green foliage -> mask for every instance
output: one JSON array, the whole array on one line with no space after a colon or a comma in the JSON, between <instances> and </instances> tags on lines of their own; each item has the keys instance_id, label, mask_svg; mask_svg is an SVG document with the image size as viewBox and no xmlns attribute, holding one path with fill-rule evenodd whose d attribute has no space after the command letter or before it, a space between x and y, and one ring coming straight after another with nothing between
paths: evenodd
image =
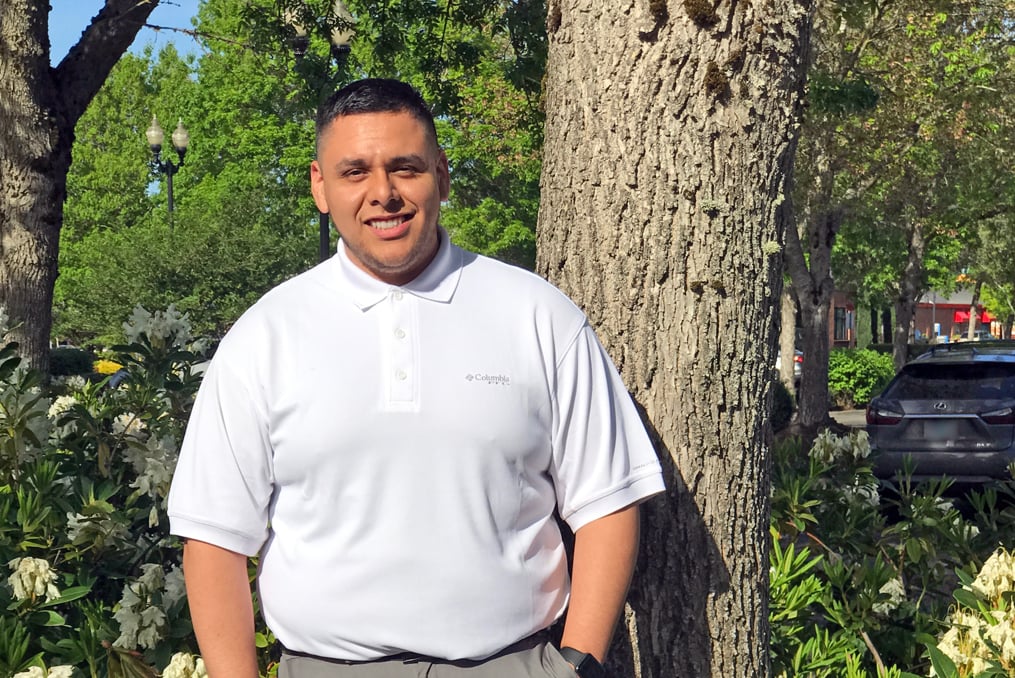
<instances>
[{"instance_id":1,"label":"green foliage","mask_svg":"<svg viewBox=\"0 0 1015 678\"><path fill-rule=\"evenodd\" d=\"M851 408L865 404L884 389L895 374L894 364L890 355L867 349L835 349L830 352L829 361L829 389L833 402L844 408Z\"/></svg>"},{"instance_id":2,"label":"green foliage","mask_svg":"<svg viewBox=\"0 0 1015 678\"><path fill-rule=\"evenodd\" d=\"M86 375L92 371L94 357L89 351L75 347L56 347L50 351L50 375L55 376Z\"/></svg>"},{"instance_id":3,"label":"green foliage","mask_svg":"<svg viewBox=\"0 0 1015 678\"><path fill-rule=\"evenodd\" d=\"M77 666L87 675L157 675L151 671L138 673L143 665L165 667L174 651L195 651L182 583L178 542L169 536L165 504L177 447L199 381L191 368L200 357L188 350L189 328L186 318L172 310L152 315L140 310L127 325L132 341L115 355L130 375L118 389L76 377L56 379L51 399L38 388L42 380L34 372L8 368L17 358L10 346L0 352L0 383L4 455L0 459L0 562L7 570L0 589L0 672L6 675L35 666Z\"/></svg>"},{"instance_id":4,"label":"green foliage","mask_svg":"<svg viewBox=\"0 0 1015 678\"><path fill-rule=\"evenodd\" d=\"M941 648L949 649L946 620L954 587L971 582L974 573L986 564L999 543L1012 538L1015 528L1015 482L1002 483L969 493L967 503L976 509L963 516L943 494L950 489L946 481L916 486L905 478L895 487L883 485L872 476L866 434L860 431L841 437L824 432L808 451L799 439L786 440L774 447L770 569L771 593L770 605L772 673L776 676L926 676L932 665L945 667ZM969 596L960 592L955 597L970 603ZM953 621L961 629L962 618Z\"/></svg>"},{"instance_id":5,"label":"green foliage","mask_svg":"<svg viewBox=\"0 0 1015 678\"><path fill-rule=\"evenodd\" d=\"M808 101L816 110L834 115L843 115L861 113L872 110L878 104L879 94L864 77L839 79L819 71L809 75L808 94Z\"/></svg>"}]
</instances>

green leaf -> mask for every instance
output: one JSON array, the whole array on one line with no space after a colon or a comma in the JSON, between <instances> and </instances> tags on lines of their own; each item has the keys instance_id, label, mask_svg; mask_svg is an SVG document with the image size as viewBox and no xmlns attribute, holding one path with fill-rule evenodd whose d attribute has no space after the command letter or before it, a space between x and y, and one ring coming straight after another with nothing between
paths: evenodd
<instances>
[{"instance_id":1,"label":"green leaf","mask_svg":"<svg viewBox=\"0 0 1015 678\"><path fill-rule=\"evenodd\" d=\"M91 590L91 586L78 586L65 589L59 597L46 602L40 607L50 607L77 600L86 596Z\"/></svg>"},{"instance_id":2,"label":"green leaf","mask_svg":"<svg viewBox=\"0 0 1015 678\"><path fill-rule=\"evenodd\" d=\"M928 653L937 678L958 678L958 672L955 663L935 645L926 645Z\"/></svg>"},{"instance_id":3,"label":"green leaf","mask_svg":"<svg viewBox=\"0 0 1015 678\"><path fill-rule=\"evenodd\" d=\"M64 626L66 622L64 618L53 610L40 610L28 615L27 619L28 623L38 626L53 627Z\"/></svg>"}]
</instances>

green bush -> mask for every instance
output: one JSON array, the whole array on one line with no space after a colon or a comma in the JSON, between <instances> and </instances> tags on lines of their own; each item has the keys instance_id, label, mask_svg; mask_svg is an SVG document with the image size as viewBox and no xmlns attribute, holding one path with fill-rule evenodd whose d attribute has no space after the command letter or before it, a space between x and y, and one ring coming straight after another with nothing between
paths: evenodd
<instances>
[{"instance_id":1,"label":"green bush","mask_svg":"<svg viewBox=\"0 0 1015 678\"><path fill-rule=\"evenodd\" d=\"M50 350L50 376L63 376L86 375L91 373L94 360L94 356L89 351L75 347L57 347Z\"/></svg>"},{"instance_id":2,"label":"green bush","mask_svg":"<svg viewBox=\"0 0 1015 678\"><path fill-rule=\"evenodd\" d=\"M773 395L770 420L773 432L778 432L786 428L789 424L795 409L794 400L792 395L784 384L779 378L773 379Z\"/></svg>"},{"instance_id":3,"label":"green bush","mask_svg":"<svg viewBox=\"0 0 1015 678\"><path fill-rule=\"evenodd\" d=\"M892 356L866 349L836 349L831 351L829 359L829 375L828 386L832 402L839 407L848 408L865 405L885 387L895 374Z\"/></svg>"}]
</instances>

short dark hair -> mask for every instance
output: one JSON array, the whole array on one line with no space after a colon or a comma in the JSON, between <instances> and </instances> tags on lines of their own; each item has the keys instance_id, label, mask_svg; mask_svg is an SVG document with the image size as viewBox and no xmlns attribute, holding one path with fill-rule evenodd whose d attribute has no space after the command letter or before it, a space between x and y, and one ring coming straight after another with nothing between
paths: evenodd
<instances>
[{"instance_id":1,"label":"short dark hair","mask_svg":"<svg viewBox=\"0 0 1015 678\"><path fill-rule=\"evenodd\" d=\"M433 116L428 106L418 91L406 83L393 79L369 78L353 82L336 91L319 106L315 128L318 145L326 129L336 118L349 115L376 113L392 113L407 112L418 120L430 134L435 145L438 145L436 129Z\"/></svg>"}]
</instances>

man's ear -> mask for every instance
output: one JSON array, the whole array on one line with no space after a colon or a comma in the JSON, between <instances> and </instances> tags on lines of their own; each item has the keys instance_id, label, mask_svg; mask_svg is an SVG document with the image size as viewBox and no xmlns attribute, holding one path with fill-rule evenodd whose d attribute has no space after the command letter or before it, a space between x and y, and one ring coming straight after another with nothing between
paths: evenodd
<instances>
[{"instance_id":1,"label":"man's ear","mask_svg":"<svg viewBox=\"0 0 1015 678\"><path fill-rule=\"evenodd\" d=\"M319 212L324 213L330 213L328 206L324 188L324 179L320 165L317 160L313 160L310 167L310 187L314 200Z\"/></svg>"},{"instance_id":2,"label":"man's ear","mask_svg":"<svg viewBox=\"0 0 1015 678\"><path fill-rule=\"evenodd\" d=\"M447 158L445 152L441 149L439 156L437 167L438 182L440 194L440 200L443 202L449 200L450 188L450 184L449 167Z\"/></svg>"}]
</instances>

